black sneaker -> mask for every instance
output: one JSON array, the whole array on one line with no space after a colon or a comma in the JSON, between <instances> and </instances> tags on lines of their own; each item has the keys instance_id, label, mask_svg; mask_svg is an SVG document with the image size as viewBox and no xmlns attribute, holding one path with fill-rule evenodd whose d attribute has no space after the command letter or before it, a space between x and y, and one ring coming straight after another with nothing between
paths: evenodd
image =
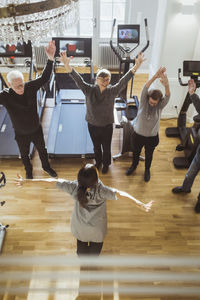
<instances>
[{"instance_id":1,"label":"black sneaker","mask_svg":"<svg viewBox=\"0 0 200 300\"><path fill-rule=\"evenodd\" d=\"M104 174L106 174L108 172L109 166L105 165L103 165L102 172Z\"/></svg>"},{"instance_id":2,"label":"black sneaker","mask_svg":"<svg viewBox=\"0 0 200 300\"><path fill-rule=\"evenodd\" d=\"M174 188L173 187L172 192L176 194L179 193L190 193L191 191L191 189L187 191L183 189L183 186L178 186Z\"/></svg>"},{"instance_id":3,"label":"black sneaker","mask_svg":"<svg viewBox=\"0 0 200 300\"><path fill-rule=\"evenodd\" d=\"M57 177L57 173L50 167L42 170L44 170L44 171L52 177Z\"/></svg>"},{"instance_id":4,"label":"black sneaker","mask_svg":"<svg viewBox=\"0 0 200 300\"><path fill-rule=\"evenodd\" d=\"M129 167L125 173L127 176L131 175L136 168L135 166L130 166L132 167Z\"/></svg>"},{"instance_id":5,"label":"black sneaker","mask_svg":"<svg viewBox=\"0 0 200 300\"><path fill-rule=\"evenodd\" d=\"M32 171L26 171L26 179L33 179L33 176Z\"/></svg>"},{"instance_id":6,"label":"black sneaker","mask_svg":"<svg viewBox=\"0 0 200 300\"><path fill-rule=\"evenodd\" d=\"M147 182L150 180L150 170L148 169L146 169L144 175L144 181Z\"/></svg>"}]
</instances>

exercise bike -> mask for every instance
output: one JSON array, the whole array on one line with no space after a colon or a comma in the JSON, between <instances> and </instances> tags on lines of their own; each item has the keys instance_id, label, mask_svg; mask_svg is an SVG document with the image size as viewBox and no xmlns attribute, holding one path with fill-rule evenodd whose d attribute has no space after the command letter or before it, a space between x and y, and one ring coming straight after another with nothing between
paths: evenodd
<instances>
[{"instance_id":1,"label":"exercise bike","mask_svg":"<svg viewBox=\"0 0 200 300\"><path fill-rule=\"evenodd\" d=\"M177 127L166 128L165 132L167 137L180 137L181 143L177 145L176 150L179 151L184 151L185 157L175 157L173 160L174 166L177 168L188 168L196 152L197 147L199 143L199 139L198 132L200 128L200 105L198 106L193 102L188 91L180 111L177 122ZM200 81L198 77L200 76L200 61L183 61L183 76L190 76L191 80L192 78L196 84L196 88L200 88ZM194 105L198 113L199 114L193 117L194 123L192 127L188 128L186 126L186 114L191 103ZM187 86L189 83L183 83L181 76L181 70L179 67L178 72L178 79L181 86Z\"/></svg>"},{"instance_id":2,"label":"exercise bike","mask_svg":"<svg viewBox=\"0 0 200 300\"><path fill-rule=\"evenodd\" d=\"M137 57L139 53L144 52L148 48L149 44L149 34L148 30L147 19L144 19L145 26L146 40L146 45L131 58L131 53L139 46L140 42L140 25L136 24L132 24L118 25L117 32L117 44L115 47L113 44L113 35L116 23L116 19L114 19L111 32L110 46L114 53L117 57L119 61L119 79L123 75L127 73L130 67L130 64L135 64L135 57ZM120 153L113 156L113 160L120 158L124 153L132 151L131 140L132 135L133 131L133 121L137 114L139 103L137 96L132 95L133 85L133 78L132 76L130 94L130 99L127 99L127 87L120 93L119 98L116 98L115 103L115 110L120 113L121 120L116 124L116 128L123 128L123 136L122 149ZM131 47L130 45L134 45Z\"/></svg>"}]
</instances>

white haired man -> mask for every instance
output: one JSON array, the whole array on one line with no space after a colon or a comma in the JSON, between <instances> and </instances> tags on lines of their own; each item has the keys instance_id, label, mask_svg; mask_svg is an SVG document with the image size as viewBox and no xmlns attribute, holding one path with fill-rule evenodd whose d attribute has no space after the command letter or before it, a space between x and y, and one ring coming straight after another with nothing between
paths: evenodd
<instances>
[{"instance_id":1,"label":"white haired man","mask_svg":"<svg viewBox=\"0 0 200 300\"><path fill-rule=\"evenodd\" d=\"M42 75L36 79L25 83L23 74L17 70L13 70L7 74L7 79L9 87L0 92L0 102L7 110L11 119L15 133L15 139L18 145L22 161L24 165L27 179L33 179L32 167L29 156L30 143L33 142L38 151L39 155L44 171L53 177L57 177L56 173L50 166L48 159L47 151L45 145L42 127L40 123L37 108L37 90L41 87L49 80L52 72L54 57L56 49L54 41L50 41L45 50L48 58L47 64L43 71Z\"/></svg>"}]
</instances>

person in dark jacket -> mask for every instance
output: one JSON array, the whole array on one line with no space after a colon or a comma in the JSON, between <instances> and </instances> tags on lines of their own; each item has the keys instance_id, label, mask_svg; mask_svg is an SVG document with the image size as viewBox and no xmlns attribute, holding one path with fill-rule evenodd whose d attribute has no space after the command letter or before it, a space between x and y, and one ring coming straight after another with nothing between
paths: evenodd
<instances>
[{"instance_id":1,"label":"person in dark jacket","mask_svg":"<svg viewBox=\"0 0 200 300\"><path fill-rule=\"evenodd\" d=\"M139 54L135 61L135 65L120 79L118 83L114 85L110 85L111 73L107 69L103 69L98 72L96 76L96 84L92 85L85 82L78 72L73 69L69 64L72 57L67 57L66 53L65 51L60 53L60 59L63 63L65 67L67 73L70 73L70 75L74 80L79 88L82 90L86 97L86 105L87 109L86 116L86 120L88 123L88 129L93 143L96 165L98 169L102 166L100 165L103 164L102 173L106 174L111 163L111 143L113 131L114 115L114 109L115 99L118 94L125 88L128 82L135 73L145 59L143 53Z\"/></svg>"},{"instance_id":2,"label":"person in dark jacket","mask_svg":"<svg viewBox=\"0 0 200 300\"><path fill-rule=\"evenodd\" d=\"M191 191L192 186L195 179L200 170L200 142L197 148L196 153L185 176L182 186L178 186L172 189L172 192L176 194L179 193L190 193ZM200 100L199 96L195 93L196 89L196 85L193 79L188 80L188 91L190 95L190 98L195 107L198 112L199 114L200 112ZM200 193L199 193L197 202L194 209L196 213L200 213ZM200 128L199 130L199 136L200 134Z\"/></svg>"},{"instance_id":3,"label":"person in dark jacket","mask_svg":"<svg viewBox=\"0 0 200 300\"><path fill-rule=\"evenodd\" d=\"M48 159L47 151L45 145L42 127L40 123L37 108L37 92L50 78L53 66L54 56L56 48L54 41L50 41L45 50L48 58L46 66L41 76L38 78L25 83L23 75L19 70L13 70L7 74L7 79L9 87L0 92L0 102L7 110L11 120L15 133L15 139L18 145L22 161L24 165L27 179L33 179L32 166L30 162L29 153L30 143L33 142L38 151L43 168L51 177L57 177L56 173L50 166Z\"/></svg>"}]
</instances>

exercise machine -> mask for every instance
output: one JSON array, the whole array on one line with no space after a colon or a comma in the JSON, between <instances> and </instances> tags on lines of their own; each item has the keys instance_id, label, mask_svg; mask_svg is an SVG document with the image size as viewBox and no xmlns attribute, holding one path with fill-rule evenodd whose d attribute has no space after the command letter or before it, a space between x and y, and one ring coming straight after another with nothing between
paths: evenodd
<instances>
[{"instance_id":1,"label":"exercise machine","mask_svg":"<svg viewBox=\"0 0 200 300\"><path fill-rule=\"evenodd\" d=\"M85 157L90 158L94 157L93 146L85 119L86 111L85 96L80 89L78 89L73 79L68 74L59 73L60 63L57 59L56 62L54 72L55 73L54 86L54 102L55 106L53 110L49 131L47 145L47 151L50 158L61 157ZM94 78L91 47L92 43L91 38L62 38L54 38L56 46L56 52L55 56L58 57L60 51L66 50L68 55L76 58L80 58L79 65L91 68L90 69L90 74L88 79L88 74L84 74L83 78L87 77L86 81L93 83L94 82Z\"/></svg>"},{"instance_id":2,"label":"exercise machine","mask_svg":"<svg viewBox=\"0 0 200 300\"><path fill-rule=\"evenodd\" d=\"M10 227L8 226L10 225L4 225L0 223L0 252L1 254L4 239L6 231L6 228ZM6 184L6 178L4 173L2 172L0 172L0 188L4 187ZM1 201L0 204L2 207L5 203L5 201Z\"/></svg>"},{"instance_id":3,"label":"exercise machine","mask_svg":"<svg viewBox=\"0 0 200 300\"><path fill-rule=\"evenodd\" d=\"M148 48L149 44L149 35L148 28L147 19L144 19L145 30L146 38L146 45L141 49L135 53L135 49L140 45L140 24L128 24L118 25L117 30L117 44L118 45L114 46L113 41L113 35L116 23L116 19L114 19L111 32L110 45L111 48L117 57L119 61L119 78L123 75L127 73L130 68L130 64L135 64L135 59L139 53L144 52ZM123 132L122 149L120 153L113 156L114 161L115 160L121 157L126 152L132 151L131 140L132 135L133 131L133 121L137 114L139 103L138 98L132 94L133 90L133 82L134 78L132 76L131 82L130 97L131 98L127 99L127 87L120 93L119 98L116 99L115 108L117 112L120 112L120 116L121 120L117 123L116 128L123 128Z\"/></svg>"},{"instance_id":4,"label":"exercise machine","mask_svg":"<svg viewBox=\"0 0 200 300\"><path fill-rule=\"evenodd\" d=\"M189 92L187 92L186 96L177 119L177 127L166 128L166 137L179 137L181 141L181 144L177 145L176 150L180 151L184 150L185 157L175 157L173 160L174 166L177 168L188 168L196 152L196 149L198 145L199 141L198 135L198 131L200 127L200 110L196 103L193 103L191 98ZM183 61L183 76L190 76L191 80L192 78L196 84L196 88L200 88L200 82L199 78L200 74L200 61ZM193 117L194 123L192 127L188 128L186 126L186 121L187 113L190 103L194 105L198 113L199 114ZM178 70L178 78L180 86L187 86L189 83L183 83L181 76L181 67Z\"/></svg>"},{"instance_id":5,"label":"exercise machine","mask_svg":"<svg viewBox=\"0 0 200 300\"><path fill-rule=\"evenodd\" d=\"M3 46L5 45L0 44L0 57L3 59L9 59L12 63L0 64L0 72L3 67L4 68L16 68L18 69L22 67L29 67L29 80L33 80L33 73L35 73L35 77L37 77L37 70L33 62L32 47L30 41L26 44L27 43L22 43L24 44L17 43L17 45L9 45ZM9 115L4 107L0 105L0 158L18 158L20 155L17 143L16 144L14 130ZM38 113L41 120L43 111L45 105L46 95L46 90L42 88L38 91L37 95ZM8 87L4 79L2 74L0 73L0 89L7 88ZM23 64L14 63L14 59L23 58L25 59ZM34 150L34 146L31 142L30 149L30 157L33 157Z\"/></svg>"}]
</instances>

